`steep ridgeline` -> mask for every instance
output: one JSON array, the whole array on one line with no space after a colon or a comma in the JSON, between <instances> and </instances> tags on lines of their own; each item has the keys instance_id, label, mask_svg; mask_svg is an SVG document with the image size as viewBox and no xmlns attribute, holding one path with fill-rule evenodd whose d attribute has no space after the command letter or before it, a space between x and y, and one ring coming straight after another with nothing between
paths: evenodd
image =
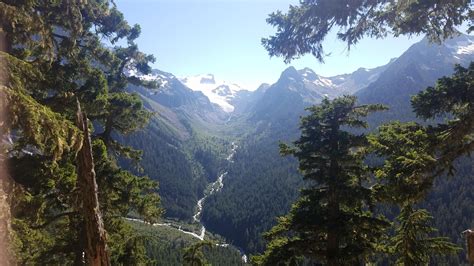
<instances>
[{"instance_id":1,"label":"steep ridgeline","mask_svg":"<svg viewBox=\"0 0 474 266\"><path fill-rule=\"evenodd\" d=\"M474 36L464 35L448 41L442 45L430 45L427 40L423 40L410 48L399 58L389 66L385 72L381 74L380 78L356 94L361 103L382 103L390 107L388 111L376 114L369 118L369 122L373 128L382 123L392 120L410 121L417 120L411 109L410 97L429 86L433 86L439 77L452 75L454 64L460 64L466 67L474 58ZM460 235L466 228L474 228L474 191L470 188L474 187L474 158L463 158L458 160L457 171L454 177L442 177L437 180L435 187L421 206L429 210L434 217L434 224L439 230L440 235L450 237L452 241L460 246L464 246L464 240ZM465 262L465 255L462 251L459 256L447 258L447 261L440 261L439 264L452 265L460 265Z\"/></svg>"},{"instance_id":2,"label":"steep ridgeline","mask_svg":"<svg viewBox=\"0 0 474 266\"><path fill-rule=\"evenodd\" d=\"M227 184L220 193L208 198L203 211L203 220L209 230L221 234L250 253L262 250L264 244L260 234L269 229L275 222L275 217L287 212L291 204L298 194L298 187L304 185L296 170L297 164L292 158L280 158L278 150L278 141L288 142L297 138L299 117L304 113L304 107L318 103L324 97L332 98L343 94L354 93L358 95L363 103L384 103L392 107L392 110L370 118L371 124L376 124L394 119L405 120L414 119L409 102L410 96L434 83L440 77L451 74L455 63L465 64L474 59L474 37L461 36L447 42L442 46L431 44L424 40L414 45L399 58L391 60L387 65L373 69L360 69L353 73L330 78L320 77L309 69L297 70L291 67L284 71L278 81L273 85L263 87L259 95L252 104L247 105L243 116L252 129L242 139L233 164L229 172ZM472 213L474 194L465 188L474 185L473 179L463 178L472 174L472 164L465 163L460 166L460 177L449 180L441 180L426 204L436 216L436 222L441 230L441 234L448 235L460 244L459 229L468 228L473 220ZM456 209L453 204L461 204L462 209ZM454 222L456 229L449 229ZM448 194L448 189L456 189ZM452 207L448 213L447 206ZM442 195L449 195L448 199Z\"/></svg>"},{"instance_id":3,"label":"steep ridgeline","mask_svg":"<svg viewBox=\"0 0 474 266\"><path fill-rule=\"evenodd\" d=\"M180 81L185 85L193 90L198 92L202 92L210 101L220 107L223 111L227 113L231 113L235 111L235 105L234 100L236 100L241 92L249 92L243 88L243 86L230 82L216 79L213 74L208 74L206 75L200 75L181 78Z\"/></svg>"},{"instance_id":4,"label":"steep ridgeline","mask_svg":"<svg viewBox=\"0 0 474 266\"><path fill-rule=\"evenodd\" d=\"M139 94L143 98L145 106L154 113L150 123L143 131L125 137L125 141L134 148L143 150L143 158L141 165L144 169L144 173L159 182L159 191L165 211L165 217L191 221L196 203L202 196L207 184L216 180L220 169L225 159L229 143L219 138L210 135L206 130L225 122L229 116L200 92L193 91L185 86L174 75L156 70L151 74L141 78L161 80L162 85L158 90L151 92L139 87L131 87L130 90Z\"/></svg>"},{"instance_id":5,"label":"steep ridgeline","mask_svg":"<svg viewBox=\"0 0 474 266\"><path fill-rule=\"evenodd\" d=\"M290 67L283 72L277 82L271 85L264 84L254 91L248 91L235 84L216 80L213 75L208 75L178 79L171 74L159 71L143 78L156 78L162 81L163 87L153 93L137 88L130 88L142 96L147 107L156 113L150 125L141 132L127 137L128 143L144 151L142 164L147 175L160 182L160 191L167 216L191 222L196 205L208 184L216 181L223 167L227 165L225 159L233 141L237 141L239 147L228 170L222 190L207 197L203 206L201 220L209 231L224 236L227 242L243 248L246 254L262 251L264 244L261 234L275 224L275 217L287 212L304 184L297 170L295 159L280 157L278 143L282 141L287 143L297 138L299 117L305 113L304 108L310 105L319 103L324 97L332 98L345 94L357 94L361 103L384 103L392 108L388 111L369 118L372 126L395 119L402 120L413 120L409 99L415 93L432 85L442 76L451 74L455 63L466 64L474 59L474 37L464 35L440 45L429 44L426 39L414 45L398 58L381 67L370 69L361 68L353 73L324 78L308 68L300 70ZM425 204L434 215L441 234L450 236L456 243L462 243L459 232L473 225L474 218L472 209L474 198L473 191L466 189L474 185L474 179L465 177L473 175L472 163L467 158L460 162L458 176L449 180L441 179ZM451 258L450 263L458 263L460 258Z\"/></svg>"},{"instance_id":6,"label":"steep ridgeline","mask_svg":"<svg viewBox=\"0 0 474 266\"><path fill-rule=\"evenodd\" d=\"M359 90L377 78L386 66L374 69L360 69L353 73L329 78L319 76L311 70L307 68L300 70L290 67L283 72L277 82L272 85L263 85L252 95L246 96L249 100L245 106L237 105L237 110L243 110L240 118L229 124L233 127L244 119L251 129L243 136L234 159L234 163L228 172L226 185L221 192L208 198L204 207L202 219L209 230L224 236L236 245L244 248L246 252L252 253L263 249L264 243L261 237L261 233L269 229L275 222L275 216L282 215L288 211L291 204L297 197L299 188L304 184L297 170L296 161L292 158L284 158L280 156L278 145L279 141L289 142L298 136L298 128L299 118L304 112L304 108L310 105L319 103L324 97L332 98Z\"/></svg>"},{"instance_id":7,"label":"steep ridgeline","mask_svg":"<svg viewBox=\"0 0 474 266\"><path fill-rule=\"evenodd\" d=\"M361 103L380 103L385 104L390 107L389 111L374 115L371 119L372 124L375 125L383 121L394 120L399 120L408 121L416 119L411 109L410 100L412 96L429 86L434 86L437 79L447 75L451 75L454 71L454 64L460 64L466 67L474 58L474 36L463 35L456 38L448 40L442 45L436 45L430 44L426 38L413 45L397 59L391 63L378 79L356 93Z\"/></svg>"},{"instance_id":8,"label":"steep ridgeline","mask_svg":"<svg viewBox=\"0 0 474 266\"><path fill-rule=\"evenodd\" d=\"M304 108L310 105L319 103L324 97L333 98L346 94L351 94L363 88L378 78L378 76L391 64L373 69L367 69L361 68L350 74L340 75L328 78L317 75L315 72L308 68L297 70L293 67L287 68L281 75L280 79L273 85L265 89L265 93L248 109L249 120L253 122L272 123L272 127L279 127L276 123L285 128L290 123L297 124Z\"/></svg>"}]
</instances>

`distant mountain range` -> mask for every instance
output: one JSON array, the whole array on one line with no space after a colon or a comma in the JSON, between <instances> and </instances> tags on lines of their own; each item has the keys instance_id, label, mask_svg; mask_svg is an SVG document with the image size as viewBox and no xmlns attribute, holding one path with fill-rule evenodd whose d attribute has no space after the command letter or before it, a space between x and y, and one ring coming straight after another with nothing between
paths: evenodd
<instances>
[{"instance_id":1,"label":"distant mountain range","mask_svg":"<svg viewBox=\"0 0 474 266\"><path fill-rule=\"evenodd\" d=\"M160 191L167 216L190 221L197 199L201 196L207 182L214 181L224 166L220 164L232 141L237 141L239 148L235 156L235 164L227 176L222 191L208 198L204 205L203 220L211 231L219 233L247 251L260 251L263 246L260 234L274 224L274 217L287 211L298 190L297 166L293 160L282 159L278 152L278 142L294 140L298 134L299 117L305 113L304 108L320 102L325 98L331 99L344 94L355 94L361 103L381 103L389 106L391 110L370 117L370 122L373 126L392 120L411 120L416 119L411 110L410 97L429 86L433 86L437 79L453 73L455 63L467 66L474 58L474 36L461 35L439 45L430 43L425 39L413 45L399 57L391 60L385 65L371 69L360 68L352 73L328 77L321 76L308 68L298 70L289 66L274 84L262 84L256 91L250 91L234 83L218 80L212 74L181 78L156 69L149 75L139 78L160 80L162 85L157 91L151 91L138 87L131 87L130 91L137 93L143 98L147 108L156 113L149 127L142 132L126 138L131 145L144 151L144 172L160 182ZM462 222L457 227L470 227ZM441 187L437 191L448 192ZM132 70L128 75L137 75ZM435 203L432 209L437 213ZM472 175L472 170L465 170ZM457 213L449 213L454 217ZM247 206L254 206L247 210Z\"/></svg>"},{"instance_id":2,"label":"distant mountain range","mask_svg":"<svg viewBox=\"0 0 474 266\"><path fill-rule=\"evenodd\" d=\"M182 78L179 80L184 84L190 88L195 91L199 91L208 97L211 102L218 105L224 112L230 113L234 111L235 109L233 102L237 94L242 91L246 91L243 87L237 84L228 82L226 81L216 80L213 74L208 74L206 75L200 75Z\"/></svg>"},{"instance_id":3,"label":"distant mountain range","mask_svg":"<svg viewBox=\"0 0 474 266\"><path fill-rule=\"evenodd\" d=\"M271 97L282 100L282 97L288 97L304 105L317 103L326 97L331 99L344 94L356 94L360 96L362 101L377 101L383 103L387 102L395 92L405 95L415 85L429 86L434 79L450 73L456 63L465 64L471 60L474 53L474 36L463 35L456 38L449 40L442 45L432 45L425 39L411 47L398 58L394 58L386 65L371 69L361 68L349 74L343 74L331 77L322 77L309 68L298 70L292 67L286 69L275 84L270 85L264 84L255 91L250 91L235 83L219 80L212 74L200 75L178 78L171 74L155 69L151 74L139 77L146 80L155 79L162 81L162 86L155 95L147 94L148 97L167 107L175 108L182 107L194 109L198 112L205 110L204 117L217 122L216 118L221 118L224 122L228 116L242 113L249 110L250 105L263 105L250 108L257 112L266 112L265 105L274 108L281 105L285 102L276 103ZM405 87L394 91L393 84ZM376 87L385 92L373 94ZM261 103L255 102L262 96ZM137 75L132 70L129 75ZM401 84L401 79L405 80Z\"/></svg>"}]
</instances>

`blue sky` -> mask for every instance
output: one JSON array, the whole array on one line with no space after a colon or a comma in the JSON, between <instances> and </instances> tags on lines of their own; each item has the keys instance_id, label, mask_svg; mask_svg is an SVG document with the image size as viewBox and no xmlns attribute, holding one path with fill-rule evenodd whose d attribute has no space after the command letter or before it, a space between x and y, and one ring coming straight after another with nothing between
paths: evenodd
<instances>
[{"instance_id":1,"label":"blue sky","mask_svg":"<svg viewBox=\"0 0 474 266\"><path fill-rule=\"evenodd\" d=\"M281 58L270 58L261 44L261 38L272 34L276 31L265 20L269 13L278 10L287 11L289 4L297 4L298 0L116 0L117 5L130 24L140 23L143 32L138 40L140 50L153 55L158 59L154 67L174 74L178 77L211 73L217 78L242 84L250 89L254 89L263 82L272 83L276 81L283 70L288 67ZM348 52L344 44L330 36L324 43L326 51L331 53L324 64L319 64L313 56L306 56L290 63L298 69L310 66L319 75L328 76L351 72L360 67L372 68L387 63L391 58L399 56L412 44L418 41L422 37L375 40L365 39Z\"/></svg>"}]
</instances>

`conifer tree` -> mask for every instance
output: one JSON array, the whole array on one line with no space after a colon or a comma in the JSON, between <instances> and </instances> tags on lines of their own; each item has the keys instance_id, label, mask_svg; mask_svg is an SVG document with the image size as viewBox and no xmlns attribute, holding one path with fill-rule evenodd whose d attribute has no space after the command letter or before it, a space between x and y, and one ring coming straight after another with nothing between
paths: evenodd
<instances>
[{"instance_id":1,"label":"conifer tree","mask_svg":"<svg viewBox=\"0 0 474 266\"><path fill-rule=\"evenodd\" d=\"M205 247L213 248L214 243L210 241L200 241L184 249L183 260L183 265L188 266L203 266L208 265L203 253L202 249Z\"/></svg>"},{"instance_id":2,"label":"conifer tree","mask_svg":"<svg viewBox=\"0 0 474 266\"><path fill-rule=\"evenodd\" d=\"M433 171L438 163L433 152L433 144L435 140L425 127L414 122L404 123L392 122L379 127L377 134L369 136L371 148L375 154L384 159L382 165L376 167L375 174L378 183L373 187L379 201L400 206L401 210L394 225L395 233L388 242L388 252L397 258L396 263L402 265L424 265L429 263L432 256L437 255L449 255L457 252L461 249L450 242L448 238L432 236L437 230L429 224L432 218L427 210L421 209L414 209L413 206L421 201L430 190L437 174Z\"/></svg>"},{"instance_id":3,"label":"conifer tree","mask_svg":"<svg viewBox=\"0 0 474 266\"><path fill-rule=\"evenodd\" d=\"M294 143L296 147L281 146L281 153L294 155L299 161L299 168L309 185L301 191L301 196L292 207L290 214L279 218L278 224L265 235L270 241L264 254L253 258L255 263L265 265L275 265L293 262L302 256L308 259L328 265L353 265L367 261L377 248L377 243L388 223L384 218L375 216L372 209L374 203L373 192L367 185L369 178L368 168L363 161L368 145L366 135L350 133L347 129L366 128L367 124L361 119L372 112L384 109L381 105L369 105L357 106L355 96L345 96L331 101L324 99L321 105L309 108L310 114L301 120L301 138Z\"/></svg>"},{"instance_id":4,"label":"conifer tree","mask_svg":"<svg viewBox=\"0 0 474 266\"><path fill-rule=\"evenodd\" d=\"M133 233L122 217L134 211L152 221L160 214L159 199L155 193L156 184L145 177L138 177L120 169L115 162L116 156L123 156L138 160L140 153L121 145L110 137L114 131L123 135L144 126L150 115L144 108L138 97L125 91L128 83L154 88L157 82L144 82L136 77L124 75L125 68L132 68L146 74L150 71L148 64L154 58L140 52L134 42L141 32L138 26L129 26L111 1L100 0L94 1L73 0L69 1L0 1L0 32L6 42L0 51L1 73L7 73L1 84L2 108L6 107L8 114L7 120L2 125L2 139L11 139L10 144L3 143L11 169L11 188L8 193L13 218L12 227L16 235L15 248L20 264L57 264L82 263L85 246L84 216L80 210L83 199L77 184L77 154L87 136L74 125L77 99L91 121L100 126L95 128L89 122L92 138L88 152L97 168L95 172L99 190L98 199L104 220L110 239L125 241L134 238L123 235ZM130 246L123 242L111 241L112 260L121 260L118 255ZM124 47L115 46L121 39ZM108 129L108 134L100 134L101 130Z\"/></svg>"},{"instance_id":5,"label":"conifer tree","mask_svg":"<svg viewBox=\"0 0 474 266\"><path fill-rule=\"evenodd\" d=\"M280 11L272 13L267 20L269 24L277 28L276 34L262 40L263 45L271 56L282 56L287 63L294 59L306 54L313 54L321 63L326 55L323 48L323 42L331 31L337 30L337 38L346 43L349 49L364 37L383 38L389 35L396 36L426 34L431 41L440 42L458 33L457 27L468 21L469 25L468 33L474 29L474 13L470 0L438 1L424 0L420 1L404 0L395 1L379 0L361 0L357 1L341 0L303 0L297 5L291 6L287 14Z\"/></svg>"},{"instance_id":6,"label":"conifer tree","mask_svg":"<svg viewBox=\"0 0 474 266\"><path fill-rule=\"evenodd\" d=\"M432 147L436 156L436 168L438 172L442 172L447 169L452 175L454 172L453 162L461 156L470 155L474 148L474 61L467 68L457 65L455 68L455 72L452 76L439 79L434 87L429 87L412 98L412 104L414 111L418 117L427 120L443 117L449 117L447 122L428 127L429 134L435 138Z\"/></svg>"},{"instance_id":7,"label":"conifer tree","mask_svg":"<svg viewBox=\"0 0 474 266\"><path fill-rule=\"evenodd\" d=\"M376 133L369 136L370 148L374 154L384 159L382 164L375 167L374 174L378 181L374 188L377 193L377 197L384 202L401 206L413 204L423 199L433 184L434 180L434 174L432 170L437 163L432 148L433 139L424 126L414 122L403 123L396 121L381 125Z\"/></svg>"},{"instance_id":8,"label":"conifer tree","mask_svg":"<svg viewBox=\"0 0 474 266\"><path fill-rule=\"evenodd\" d=\"M448 238L442 237L431 237L430 235L437 230L428 224L433 219L425 209L413 209L412 205L406 204L401 210L400 214L397 218L399 225L396 229L395 235L391 240L391 251L397 259L396 262L397 265L428 265L432 256L437 255L441 255L454 254L462 249L450 242Z\"/></svg>"}]
</instances>

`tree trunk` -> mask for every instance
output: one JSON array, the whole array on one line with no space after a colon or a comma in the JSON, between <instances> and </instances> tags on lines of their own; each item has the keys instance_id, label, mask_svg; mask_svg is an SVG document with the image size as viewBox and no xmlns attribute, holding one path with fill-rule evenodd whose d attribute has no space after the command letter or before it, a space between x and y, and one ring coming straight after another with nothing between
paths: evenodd
<instances>
[{"instance_id":1,"label":"tree trunk","mask_svg":"<svg viewBox=\"0 0 474 266\"><path fill-rule=\"evenodd\" d=\"M11 186L11 180L8 171L6 156L6 154L1 154L5 151L0 151L0 265L15 265L10 247L11 233L11 217L10 206L8 200L9 191ZM0 90L0 125L4 125L0 129L0 140L9 132L5 132L5 124L7 119L6 104L8 104L4 92ZM9 76L7 63L0 55L0 87L8 85L8 78ZM3 52L9 53L11 46L10 42L7 37L7 35L3 30L2 23L0 26L0 51Z\"/></svg>"},{"instance_id":2,"label":"tree trunk","mask_svg":"<svg viewBox=\"0 0 474 266\"><path fill-rule=\"evenodd\" d=\"M107 238L100 211L98 199L98 190L94 168L90 135L88 129L88 123L86 115L81 110L79 101L77 102L78 108L76 118L77 125L84 135L82 147L77 156L77 170L78 174L77 181L77 186L79 190L79 206L84 222L85 250L85 261L87 265L98 266L110 265L110 261L107 244L106 242Z\"/></svg>"},{"instance_id":3,"label":"tree trunk","mask_svg":"<svg viewBox=\"0 0 474 266\"><path fill-rule=\"evenodd\" d=\"M467 247L466 253L466 257L469 263L469 265L474 265L474 230L469 229L465 231L464 230L463 234L466 238L466 249Z\"/></svg>"},{"instance_id":4,"label":"tree trunk","mask_svg":"<svg viewBox=\"0 0 474 266\"><path fill-rule=\"evenodd\" d=\"M14 265L13 258L10 247L11 231L11 220L10 207L8 203L8 193L6 187L8 186L9 178L4 167L4 161L1 162L0 183L0 265Z\"/></svg>"},{"instance_id":5,"label":"tree trunk","mask_svg":"<svg viewBox=\"0 0 474 266\"><path fill-rule=\"evenodd\" d=\"M328 210L328 219L329 225L327 239L327 246L326 257L328 266L337 266L338 264L339 243L339 239L336 224L338 219L339 213L339 205L337 201L334 189L330 185L329 189Z\"/></svg>"},{"instance_id":6,"label":"tree trunk","mask_svg":"<svg viewBox=\"0 0 474 266\"><path fill-rule=\"evenodd\" d=\"M333 179L333 181L328 183L328 226L326 258L328 266L338 266L338 258L340 250L339 227L340 203L339 205L338 192L336 186L339 181L337 180L339 172L339 168L338 159L331 156L330 163L329 174ZM339 141L335 135L339 130L339 125L336 123L334 123L331 128L331 133L332 133L330 138L331 146L333 150L339 150Z\"/></svg>"}]
</instances>

